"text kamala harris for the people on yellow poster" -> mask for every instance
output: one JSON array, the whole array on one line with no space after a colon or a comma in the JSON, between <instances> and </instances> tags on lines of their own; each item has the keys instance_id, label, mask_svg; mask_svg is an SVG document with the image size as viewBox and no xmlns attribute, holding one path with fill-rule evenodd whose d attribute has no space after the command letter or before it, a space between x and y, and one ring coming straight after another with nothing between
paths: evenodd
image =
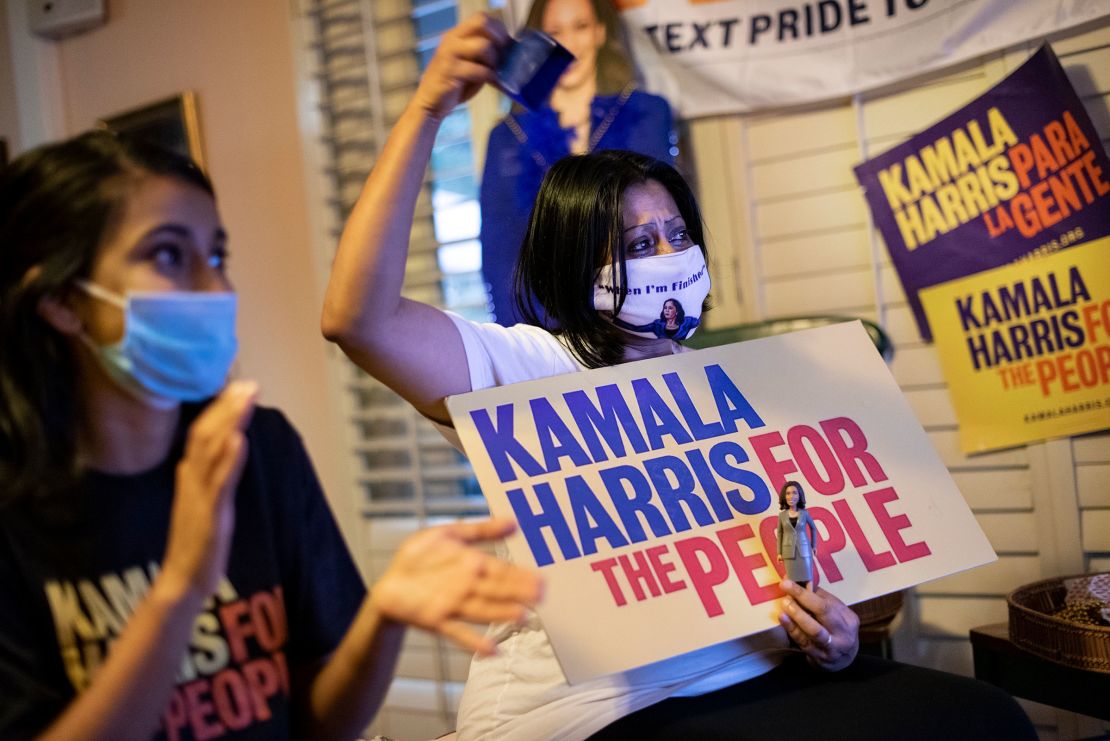
<instances>
[{"instance_id":1,"label":"text kamala harris for the people on yellow poster","mask_svg":"<svg viewBox=\"0 0 1110 741\"><path fill-rule=\"evenodd\" d=\"M1040 258L1024 260L922 290L920 294L934 337L960 426L961 447L966 452L976 452L1110 428L1110 238L1103 238Z\"/></svg>"}]
</instances>

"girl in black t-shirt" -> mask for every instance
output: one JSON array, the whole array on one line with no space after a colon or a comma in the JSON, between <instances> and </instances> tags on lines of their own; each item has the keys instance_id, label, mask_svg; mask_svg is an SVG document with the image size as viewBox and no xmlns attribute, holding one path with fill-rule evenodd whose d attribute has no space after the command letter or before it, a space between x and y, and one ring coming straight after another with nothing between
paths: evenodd
<instances>
[{"instance_id":1,"label":"girl in black t-shirt","mask_svg":"<svg viewBox=\"0 0 1110 741\"><path fill-rule=\"evenodd\" d=\"M193 162L102 131L29 152L0 171L0 602L0 737L99 738L288 737L353 738L367 725L387 690L406 623L432 630L480 653L493 649L465 623L517 619L538 594L538 577L487 556L469 544L504 535L512 525L495 521L440 527L409 537L366 599L295 431L273 410L255 410L256 386L249 382L225 383L236 352L236 298L225 273L227 239L209 181Z\"/></svg>"}]
</instances>

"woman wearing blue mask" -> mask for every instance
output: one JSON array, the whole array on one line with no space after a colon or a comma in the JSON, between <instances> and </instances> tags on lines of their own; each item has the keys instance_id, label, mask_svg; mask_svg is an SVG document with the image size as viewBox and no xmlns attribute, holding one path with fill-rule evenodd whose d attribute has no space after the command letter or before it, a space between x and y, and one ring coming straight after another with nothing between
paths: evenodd
<instances>
[{"instance_id":1,"label":"woman wearing blue mask","mask_svg":"<svg viewBox=\"0 0 1110 741\"><path fill-rule=\"evenodd\" d=\"M509 37L499 22L479 14L445 34L414 95L395 126L343 231L326 295L321 327L351 358L452 435L444 397L500 385L683 352L685 348L650 326L662 322L658 292L637 289L660 286L685 309L686 336L692 333L709 290L703 224L690 188L670 165L628 151L609 151L570 157L556 162L544 179L531 214L516 275L516 293L527 323L510 327L472 322L401 296L414 209L438 126L450 111L494 78L492 68ZM994 737L1033 738L1032 730L1011 699L971 681L885 662L856 661L859 620L835 595L783 581L786 597L778 628L618 674L569 685L556 660L544 628L534 613L521 625L494 625L488 635L500 645L496 655L474 658L458 716L458 739L692 738L779 739L799 706L821 738L945 738L947 727ZM951 699L974 706L972 717L952 719L922 707ZM877 692L897 695L861 713L857 707Z\"/></svg>"},{"instance_id":2,"label":"woman wearing blue mask","mask_svg":"<svg viewBox=\"0 0 1110 741\"><path fill-rule=\"evenodd\" d=\"M367 725L387 690L405 623L433 630L483 654L492 647L462 622L516 618L538 590L538 579L468 546L505 532L506 525L493 521L428 530L407 540L368 598L339 535L300 440L278 411L255 407L256 387L247 381L225 385L236 352L235 297L225 273L226 237L209 182L192 162L100 131L28 153L0 172L0 618L0 738L353 738Z\"/></svg>"}]
</instances>

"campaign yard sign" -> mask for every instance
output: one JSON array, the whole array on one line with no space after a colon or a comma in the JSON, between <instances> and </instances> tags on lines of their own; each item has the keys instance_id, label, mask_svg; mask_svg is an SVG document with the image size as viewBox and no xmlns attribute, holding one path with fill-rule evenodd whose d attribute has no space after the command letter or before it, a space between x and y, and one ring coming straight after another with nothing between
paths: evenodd
<instances>
[{"instance_id":1,"label":"campaign yard sign","mask_svg":"<svg viewBox=\"0 0 1110 741\"><path fill-rule=\"evenodd\" d=\"M922 295L960 425L961 448L969 454L1043 439L1085 433L1110 427L1110 238L1103 238L1042 258L1005 266L923 290Z\"/></svg>"},{"instance_id":2,"label":"campaign yard sign","mask_svg":"<svg viewBox=\"0 0 1110 741\"><path fill-rule=\"evenodd\" d=\"M923 338L933 339L918 293L923 288L1003 265L1024 257L1050 254L1078 243L1110 235L1110 163L1097 132L1051 48L1045 45L1017 70L978 99L900 145L855 168L856 178L864 189L873 219L884 239Z\"/></svg>"},{"instance_id":3,"label":"campaign yard sign","mask_svg":"<svg viewBox=\"0 0 1110 741\"><path fill-rule=\"evenodd\" d=\"M447 399L449 411L493 514L516 519L519 529L506 541L514 562L539 568L548 585L539 613L568 681L573 683L635 667L775 626L781 570L776 557L777 490L788 480L800 480L819 533L816 559L819 583L850 604L994 560L994 553L861 324L855 322L479 391Z\"/></svg>"}]
</instances>

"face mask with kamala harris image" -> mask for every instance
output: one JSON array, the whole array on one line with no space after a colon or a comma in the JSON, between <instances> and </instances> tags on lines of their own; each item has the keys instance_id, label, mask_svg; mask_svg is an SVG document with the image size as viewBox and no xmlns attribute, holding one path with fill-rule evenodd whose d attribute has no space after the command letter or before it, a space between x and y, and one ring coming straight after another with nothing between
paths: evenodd
<instances>
[{"instance_id":1,"label":"face mask with kamala harris image","mask_svg":"<svg viewBox=\"0 0 1110 741\"><path fill-rule=\"evenodd\" d=\"M623 287L624 303L616 314L617 289L612 266L608 264L600 270L594 284L594 307L607 319L626 332L642 337L681 340L690 337L698 326L703 304L710 291L710 278L701 248L695 245L682 251L627 260L626 265L627 284Z\"/></svg>"}]
</instances>

